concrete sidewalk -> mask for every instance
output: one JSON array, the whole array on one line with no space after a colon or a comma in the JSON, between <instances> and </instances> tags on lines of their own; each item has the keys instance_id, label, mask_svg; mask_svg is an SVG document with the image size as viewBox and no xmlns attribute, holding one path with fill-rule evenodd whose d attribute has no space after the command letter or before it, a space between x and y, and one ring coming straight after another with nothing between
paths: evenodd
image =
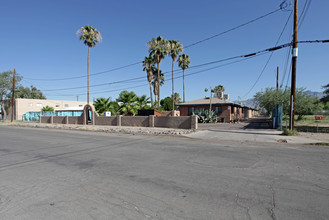
<instances>
[{"instance_id":1,"label":"concrete sidewalk","mask_svg":"<svg viewBox=\"0 0 329 220\"><path fill-rule=\"evenodd\" d=\"M315 143L320 141L315 139L298 136L286 136L282 135L282 131L273 130L269 129L264 130L260 129L254 130L239 130L217 129L212 129L208 130L200 130L194 133L187 134L183 135L190 138L193 138L214 141L233 141L245 143L249 142L272 143L279 143L300 144Z\"/></svg>"}]
</instances>

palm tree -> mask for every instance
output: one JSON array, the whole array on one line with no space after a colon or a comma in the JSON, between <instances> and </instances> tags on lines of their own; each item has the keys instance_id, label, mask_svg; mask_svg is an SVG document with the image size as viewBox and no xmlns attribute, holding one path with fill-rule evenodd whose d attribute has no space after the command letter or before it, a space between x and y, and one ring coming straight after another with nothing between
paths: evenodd
<instances>
[{"instance_id":1,"label":"palm tree","mask_svg":"<svg viewBox=\"0 0 329 220\"><path fill-rule=\"evenodd\" d=\"M129 92L125 90L119 94L119 96L116 102L121 102L119 110L121 114L129 115L133 115L137 114L138 109L137 104L137 99L138 97L133 91Z\"/></svg>"},{"instance_id":2,"label":"palm tree","mask_svg":"<svg viewBox=\"0 0 329 220\"><path fill-rule=\"evenodd\" d=\"M154 62L154 58L151 56L148 57L145 57L143 63L143 68L144 66L143 70L147 72L147 78L149 83L150 91L151 104L153 108L153 100L152 87L153 73L154 67L155 69Z\"/></svg>"},{"instance_id":3,"label":"palm tree","mask_svg":"<svg viewBox=\"0 0 329 220\"><path fill-rule=\"evenodd\" d=\"M152 84L154 88L155 102L157 101L158 105L160 102L159 96L160 86L162 86L164 83L164 75L160 69L159 73L160 71L160 80L158 80L158 74L157 76L158 70L159 69L155 68L153 70L154 75L154 79L152 83ZM159 109L159 104L158 107Z\"/></svg>"},{"instance_id":4,"label":"palm tree","mask_svg":"<svg viewBox=\"0 0 329 220\"><path fill-rule=\"evenodd\" d=\"M98 43L102 41L102 37L99 31L95 28L91 26L85 25L87 26L82 27L77 31L77 35L78 35L80 40L83 40L84 44L88 46L87 68L87 102L89 105L89 62L90 52L90 48L93 47Z\"/></svg>"},{"instance_id":5,"label":"palm tree","mask_svg":"<svg viewBox=\"0 0 329 220\"><path fill-rule=\"evenodd\" d=\"M168 41L160 36L156 37L158 38L152 38L152 40L147 43L149 48L149 52L151 56L153 56L155 61L157 64L157 68L158 72L157 74L158 84L160 84L160 64L162 60L163 59L164 59L168 52L167 51L168 45ZM160 99L160 89L159 87L158 96L158 100L161 100ZM160 102L158 101L158 109L160 106Z\"/></svg>"},{"instance_id":6,"label":"palm tree","mask_svg":"<svg viewBox=\"0 0 329 220\"><path fill-rule=\"evenodd\" d=\"M96 110L99 115L104 115L102 114L106 111L109 111L111 107L110 101L110 97L106 99L107 98L100 97L102 98L97 98L94 103L95 110Z\"/></svg>"},{"instance_id":7,"label":"palm tree","mask_svg":"<svg viewBox=\"0 0 329 220\"><path fill-rule=\"evenodd\" d=\"M179 53L182 53L184 49L183 50L183 46L179 41L173 40L169 40L168 43L168 54L171 56L172 60L172 103L172 110L174 110L174 64Z\"/></svg>"},{"instance_id":8,"label":"palm tree","mask_svg":"<svg viewBox=\"0 0 329 220\"><path fill-rule=\"evenodd\" d=\"M190 63L190 59L188 55L184 54L183 54L181 55L180 55L178 59L179 67L181 67L183 71L183 101L185 104L185 69L187 69L188 68Z\"/></svg>"},{"instance_id":9,"label":"palm tree","mask_svg":"<svg viewBox=\"0 0 329 220\"><path fill-rule=\"evenodd\" d=\"M173 97L174 104L176 104L177 105L181 100L179 93L174 93L174 99Z\"/></svg>"},{"instance_id":10,"label":"palm tree","mask_svg":"<svg viewBox=\"0 0 329 220\"><path fill-rule=\"evenodd\" d=\"M137 105L138 109L145 109L149 108L148 103L150 103L149 98L145 95L141 95L143 96L137 97Z\"/></svg>"}]
</instances>

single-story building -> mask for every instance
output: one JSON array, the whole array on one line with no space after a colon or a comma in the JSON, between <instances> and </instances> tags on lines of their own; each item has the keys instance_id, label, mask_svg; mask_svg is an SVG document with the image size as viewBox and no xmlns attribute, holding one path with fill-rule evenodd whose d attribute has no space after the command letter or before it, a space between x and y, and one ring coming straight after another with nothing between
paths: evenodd
<instances>
[{"instance_id":1,"label":"single-story building","mask_svg":"<svg viewBox=\"0 0 329 220\"><path fill-rule=\"evenodd\" d=\"M88 102L74 101L55 100L39 99L27 99L17 98L14 102L14 120L22 120L23 115L27 113L28 112L34 112L41 111L42 108L46 106L53 107L55 111L76 110L81 110L81 112L83 108L87 103ZM9 120L11 117L12 111L11 104L11 100L8 100L4 106L6 111L7 115L6 119Z\"/></svg>"},{"instance_id":2,"label":"single-story building","mask_svg":"<svg viewBox=\"0 0 329 220\"><path fill-rule=\"evenodd\" d=\"M205 97L205 98L192 101L178 104L179 111L181 116L189 116L196 112L203 110L209 109L211 104L211 109L216 113L218 121L227 122L232 122L254 117L258 115L258 111L256 109L232 102L225 100L221 98L214 97L210 98L211 97Z\"/></svg>"}]
</instances>

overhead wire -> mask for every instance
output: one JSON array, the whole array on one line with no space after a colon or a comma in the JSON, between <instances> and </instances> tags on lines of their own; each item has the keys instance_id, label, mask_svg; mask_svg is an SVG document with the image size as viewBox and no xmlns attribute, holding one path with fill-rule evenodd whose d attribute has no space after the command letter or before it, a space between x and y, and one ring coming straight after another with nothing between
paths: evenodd
<instances>
[{"instance_id":1,"label":"overhead wire","mask_svg":"<svg viewBox=\"0 0 329 220\"><path fill-rule=\"evenodd\" d=\"M252 86L248 91L247 93L240 97L242 98L246 97L253 89L256 85L261 77L265 71L273 55L273 52L272 52L269 57L264 66L261 72L257 78L255 82ZM291 17L293 12L291 12L278 38L278 40L277 40L275 45L277 46L286 28Z\"/></svg>"},{"instance_id":2,"label":"overhead wire","mask_svg":"<svg viewBox=\"0 0 329 220\"><path fill-rule=\"evenodd\" d=\"M266 17L275 13L286 8L287 6L286 1L283 1L280 5L279 9L277 9L268 13L258 17L249 21L232 28L222 32L214 35L210 37L208 37L202 40L200 40L194 43L192 43L184 47L185 49L196 45L212 39L230 32L254 22Z\"/></svg>"}]
</instances>

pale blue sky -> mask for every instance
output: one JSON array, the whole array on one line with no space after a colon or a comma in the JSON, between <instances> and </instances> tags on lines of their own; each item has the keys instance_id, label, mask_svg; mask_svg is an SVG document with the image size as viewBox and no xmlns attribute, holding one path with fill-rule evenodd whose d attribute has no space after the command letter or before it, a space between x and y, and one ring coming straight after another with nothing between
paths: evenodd
<instances>
[{"instance_id":1,"label":"pale blue sky","mask_svg":"<svg viewBox=\"0 0 329 220\"><path fill-rule=\"evenodd\" d=\"M86 77L69 80L58 80L44 81L39 79L57 79L86 75L87 47L76 37L76 32L81 26L92 25L100 31L104 41L91 49L90 66L91 74L105 71L141 61L148 55L147 42L160 35L169 40L179 40L185 46L234 27L279 8L282 1L246 0L222 1L215 0L195 1L145 1L126 0L118 1L74 1L62 0L52 1L38 0L24 1L24 0L0 1L0 19L2 30L0 37L2 44L0 52L0 72L14 69L25 78L22 82L26 87L33 84L44 92L48 99L76 100L79 94L79 101L86 100L86 88L70 90L48 91L47 90L75 87L86 87ZM270 54L260 56L233 64L202 72L186 77L186 97L187 101L205 97L204 88L223 84L231 100L237 100L239 96L246 100L263 88L275 86L276 65L280 67L280 83L282 80L288 49L283 49L275 52L259 81L251 92L247 94L261 72ZM291 12L283 10L243 27L200 44L187 48L184 52L191 57L191 66L266 49L274 46ZM110 97L114 100L123 89L135 91L138 95L149 94L147 79L141 65L135 65L127 68L90 77L90 97ZM304 87L309 90L322 91L321 87L329 82L329 44L300 44L297 71L297 87ZM329 19L329 1L319 0L311 3L298 34L299 40L329 39L329 29L327 23ZM171 74L166 74L165 84L161 89L161 98L171 95ZM292 27L292 17L279 43L280 44L289 43ZM186 74L202 71L226 63L220 63L199 68L187 69ZM171 70L171 58L167 57L161 64L161 69L166 72ZM145 77L140 80L94 87L95 85L131 79L137 77ZM182 95L182 79L175 80L175 91ZM301 13L306 0L299 0L299 12ZM176 72L175 77L182 76L181 72ZM286 74L284 85L288 82Z\"/></svg>"}]
</instances>

